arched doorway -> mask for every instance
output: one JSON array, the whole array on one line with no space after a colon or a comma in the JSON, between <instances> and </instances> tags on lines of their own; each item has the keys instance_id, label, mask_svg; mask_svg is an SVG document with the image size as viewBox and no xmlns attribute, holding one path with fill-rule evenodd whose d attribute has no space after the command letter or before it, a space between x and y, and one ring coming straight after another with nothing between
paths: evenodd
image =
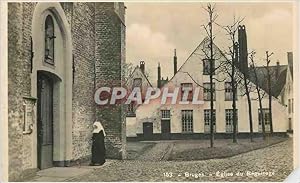
<instances>
[{"instance_id":1,"label":"arched doorway","mask_svg":"<svg viewBox=\"0 0 300 183\"><path fill-rule=\"evenodd\" d=\"M38 99L36 109L36 113L37 119L34 133L36 133L36 152L36 164L38 168L43 169L54 166L68 166L72 157L72 48L71 31L65 15L60 3L56 2L50 3L38 3L35 8L33 16L32 27L32 39L34 56L33 60L31 80L31 95Z\"/></svg>"}]
</instances>

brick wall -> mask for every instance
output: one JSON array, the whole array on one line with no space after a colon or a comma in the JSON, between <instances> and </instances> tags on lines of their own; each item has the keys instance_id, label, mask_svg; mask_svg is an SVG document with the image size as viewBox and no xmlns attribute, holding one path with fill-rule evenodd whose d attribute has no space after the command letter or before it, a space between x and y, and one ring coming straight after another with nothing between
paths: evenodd
<instances>
[{"instance_id":1,"label":"brick wall","mask_svg":"<svg viewBox=\"0 0 300 183\"><path fill-rule=\"evenodd\" d=\"M121 64L124 60L124 49L125 39L124 35L125 33L122 21L114 9L114 3L96 3L95 14L95 26L96 46L95 50L96 60L96 88L103 86L108 86L112 87L117 86L121 86ZM102 122L107 134L106 140L107 156L115 158L124 158L125 150L125 140L124 136L125 130L121 130L124 128L124 124L123 105L108 105L106 106L97 106L97 119Z\"/></svg>"},{"instance_id":2,"label":"brick wall","mask_svg":"<svg viewBox=\"0 0 300 183\"><path fill-rule=\"evenodd\" d=\"M74 62L73 91L73 130L72 134L73 138L73 160L79 159L83 157L89 156L91 153L91 147L92 125L95 120L94 90L94 79L95 75L94 71L95 55L95 43L94 20L94 3L73 3L73 9L71 21L72 29L73 52Z\"/></svg>"},{"instance_id":3,"label":"brick wall","mask_svg":"<svg viewBox=\"0 0 300 183\"><path fill-rule=\"evenodd\" d=\"M21 88L19 87L22 82L22 69L18 66L22 60L21 50L22 46L22 4L18 3L10 3L8 7L8 70L8 109L9 113L8 115L9 127L8 125L9 133L8 131L9 137L9 180L17 180L21 176L22 164L21 158L22 154L22 148L19 147L22 145L22 126L21 128L22 120L22 113L21 109L22 99L18 97L21 93Z\"/></svg>"},{"instance_id":4,"label":"brick wall","mask_svg":"<svg viewBox=\"0 0 300 183\"><path fill-rule=\"evenodd\" d=\"M23 105L24 101L23 97L30 96L31 90L31 81L30 77L31 71L31 30L32 14L35 3L9 3L8 8L8 80L9 78L8 90L9 100L8 98L9 112L9 129L9 180L18 180L23 177L23 172L20 170L27 169L33 169L32 154L32 135L23 135L23 126L24 118Z\"/></svg>"}]
</instances>

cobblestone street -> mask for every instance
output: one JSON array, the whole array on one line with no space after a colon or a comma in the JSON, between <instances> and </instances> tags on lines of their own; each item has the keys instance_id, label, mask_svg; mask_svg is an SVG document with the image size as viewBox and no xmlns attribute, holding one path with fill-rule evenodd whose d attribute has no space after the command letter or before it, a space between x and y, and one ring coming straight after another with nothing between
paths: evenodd
<instances>
[{"instance_id":1,"label":"cobblestone street","mask_svg":"<svg viewBox=\"0 0 300 183\"><path fill-rule=\"evenodd\" d=\"M135 160L115 161L103 167L100 167L86 174L66 180L67 181L283 181L291 172L293 168L293 159L292 152L293 143L292 139L287 140L287 141L265 148L253 151L224 159L217 159L198 161L148 161ZM157 158L163 158L154 153L154 159ZM169 148L170 144L164 147L166 150ZM151 149L145 153L147 154L151 153ZM148 155L146 159L151 158Z\"/></svg>"}]
</instances>

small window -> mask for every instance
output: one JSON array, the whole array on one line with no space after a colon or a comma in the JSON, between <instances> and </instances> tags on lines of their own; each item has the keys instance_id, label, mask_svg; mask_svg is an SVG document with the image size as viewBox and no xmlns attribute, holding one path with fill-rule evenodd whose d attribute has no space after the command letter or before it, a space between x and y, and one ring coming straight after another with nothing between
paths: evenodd
<instances>
[{"instance_id":1,"label":"small window","mask_svg":"<svg viewBox=\"0 0 300 183\"><path fill-rule=\"evenodd\" d=\"M262 121L264 121L265 126L265 130L266 132L270 132L270 112L268 108L263 108L265 109L262 109L262 113L263 113L261 117L260 112L261 114L260 110L261 111L260 109L258 109L259 125L259 131L262 131ZM263 120L260 118L263 117Z\"/></svg>"},{"instance_id":2,"label":"small window","mask_svg":"<svg viewBox=\"0 0 300 183\"><path fill-rule=\"evenodd\" d=\"M210 101L210 95L211 97L210 88L210 83L203 83L204 90L203 95L204 95L203 98L205 101ZM215 83L212 84L213 96L213 100L216 100L215 85Z\"/></svg>"},{"instance_id":3,"label":"small window","mask_svg":"<svg viewBox=\"0 0 300 183\"><path fill-rule=\"evenodd\" d=\"M203 59L203 75L210 75L210 71L211 73L210 68L211 68L210 66L211 62L209 61L212 59ZM215 61L213 58L212 63L212 75L216 74L215 73Z\"/></svg>"},{"instance_id":4,"label":"small window","mask_svg":"<svg viewBox=\"0 0 300 183\"><path fill-rule=\"evenodd\" d=\"M232 133L233 131L233 109L225 109L225 116L226 128L226 132L228 133ZM238 128L238 111L236 108L236 112L237 130Z\"/></svg>"},{"instance_id":5,"label":"small window","mask_svg":"<svg viewBox=\"0 0 300 183\"><path fill-rule=\"evenodd\" d=\"M134 102L130 102L132 103L128 104L128 112L130 113L134 113Z\"/></svg>"},{"instance_id":6,"label":"small window","mask_svg":"<svg viewBox=\"0 0 300 183\"><path fill-rule=\"evenodd\" d=\"M187 101L192 101L193 97L193 88L192 83L182 83L181 86L181 101L183 101L184 92L186 92L184 91L188 92Z\"/></svg>"},{"instance_id":7,"label":"small window","mask_svg":"<svg viewBox=\"0 0 300 183\"><path fill-rule=\"evenodd\" d=\"M161 119L170 119L170 110L161 110Z\"/></svg>"},{"instance_id":8,"label":"small window","mask_svg":"<svg viewBox=\"0 0 300 183\"><path fill-rule=\"evenodd\" d=\"M210 114L211 110L209 109L205 109L204 112L204 133L210 133L210 122L213 121L213 129L215 133L216 131L216 112L214 108L213 112L213 118L211 121L211 116Z\"/></svg>"},{"instance_id":9,"label":"small window","mask_svg":"<svg viewBox=\"0 0 300 183\"><path fill-rule=\"evenodd\" d=\"M232 101L233 99L233 91L232 87L231 82L225 82L225 100L228 101ZM236 95L235 99L236 98L235 100L237 100L237 95Z\"/></svg>"},{"instance_id":10,"label":"small window","mask_svg":"<svg viewBox=\"0 0 300 183\"><path fill-rule=\"evenodd\" d=\"M131 103L127 105L127 117L135 117L136 116L135 112L136 108L136 104L133 100Z\"/></svg>"},{"instance_id":11,"label":"small window","mask_svg":"<svg viewBox=\"0 0 300 183\"><path fill-rule=\"evenodd\" d=\"M182 110L182 132L193 132L193 110Z\"/></svg>"},{"instance_id":12,"label":"small window","mask_svg":"<svg viewBox=\"0 0 300 183\"><path fill-rule=\"evenodd\" d=\"M52 17L49 14L46 18L45 23L45 62L49 63L50 64L54 65L54 39L56 38L54 34L54 25Z\"/></svg>"},{"instance_id":13,"label":"small window","mask_svg":"<svg viewBox=\"0 0 300 183\"><path fill-rule=\"evenodd\" d=\"M142 85L142 79L140 78L135 78L133 82L133 88L136 87L141 87Z\"/></svg>"}]
</instances>

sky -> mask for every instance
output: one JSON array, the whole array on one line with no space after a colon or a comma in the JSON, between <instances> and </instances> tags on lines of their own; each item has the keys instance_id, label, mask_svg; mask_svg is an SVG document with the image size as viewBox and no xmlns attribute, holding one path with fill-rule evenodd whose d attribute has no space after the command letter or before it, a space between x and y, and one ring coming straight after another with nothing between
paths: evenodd
<instances>
[{"instance_id":1,"label":"sky","mask_svg":"<svg viewBox=\"0 0 300 183\"><path fill-rule=\"evenodd\" d=\"M185 3L181 2L157 3L151 3L125 3L126 8L126 62L138 65L141 60L145 61L145 67L150 77L149 79L151 83L156 83L157 79L157 66L159 61L162 71L162 77L167 77L171 78L173 75L173 57L175 47L177 51L178 63L178 69L193 51L206 36L205 31L202 26L208 21L208 16L206 11L202 8L207 3L193 2ZM256 57L257 62L260 66L265 63L265 53L267 50L274 53L271 58L271 65L275 65L278 60L282 64L287 64L287 52L293 50L293 2L269 3L224 3L216 3L216 12L218 15L216 22L221 25L231 25L234 16L244 18L243 24L246 26L248 46L248 52L254 50L257 52ZM215 44L222 50L226 50L229 44L228 36L221 28L215 25L214 32L216 39Z\"/></svg>"}]
</instances>

